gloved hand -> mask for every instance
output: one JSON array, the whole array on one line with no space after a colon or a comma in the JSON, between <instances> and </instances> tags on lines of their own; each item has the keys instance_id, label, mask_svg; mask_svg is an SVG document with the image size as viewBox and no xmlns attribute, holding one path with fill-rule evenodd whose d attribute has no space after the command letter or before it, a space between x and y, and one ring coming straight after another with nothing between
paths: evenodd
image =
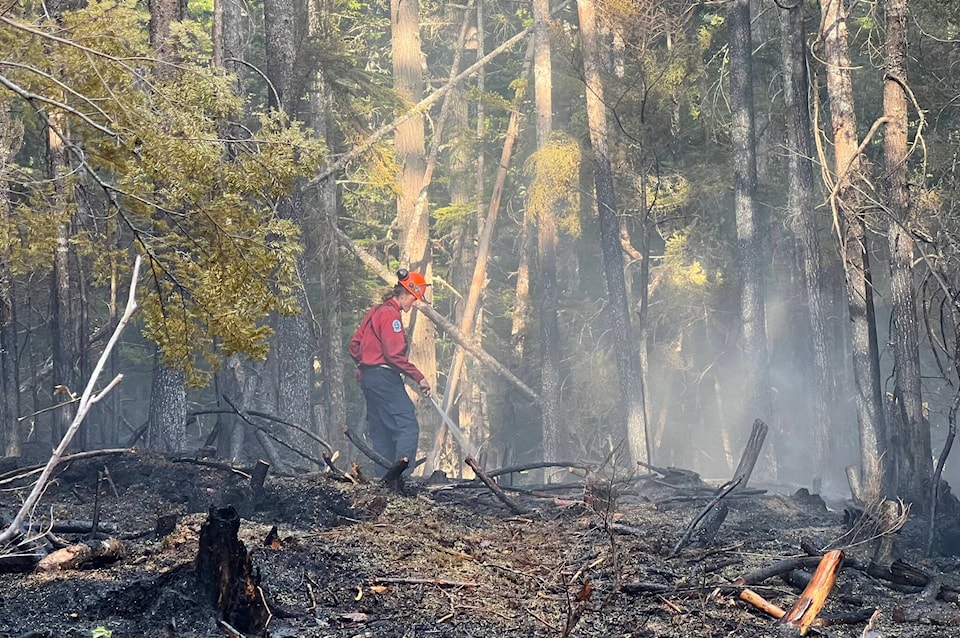
<instances>
[{"instance_id":1,"label":"gloved hand","mask_svg":"<svg viewBox=\"0 0 960 638\"><path fill-rule=\"evenodd\" d=\"M424 397L430 397L432 392L429 382L424 378L419 383L419 387L421 392Z\"/></svg>"}]
</instances>

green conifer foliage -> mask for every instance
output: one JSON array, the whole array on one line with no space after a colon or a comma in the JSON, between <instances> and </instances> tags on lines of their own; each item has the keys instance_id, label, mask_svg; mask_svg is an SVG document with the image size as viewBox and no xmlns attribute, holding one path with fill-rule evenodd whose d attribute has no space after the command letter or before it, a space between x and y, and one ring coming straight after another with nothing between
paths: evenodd
<instances>
[{"instance_id":1,"label":"green conifer foliage","mask_svg":"<svg viewBox=\"0 0 960 638\"><path fill-rule=\"evenodd\" d=\"M231 93L231 78L209 67L209 37L193 22L174 25L182 61L173 72L159 75L147 41L147 15L134 2L92 1L85 8L65 13L60 23L42 19L30 24L25 17L0 21L0 91L12 91L23 104L24 117L45 122L55 108L68 111L72 186L85 192L81 228L74 240L77 251L90 258L94 285L105 282L111 263L132 263L127 250L141 252L147 257L142 316L145 334L160 345L166 365L185 369L193 382L202 382L220 356L238 351L258 359L266 354L270 332L267 315L296 311L292 293L301 284L295 267L300 244L296 227L276 217L274 203L291 189L295 178L314 174L326 151L308 132L277 113L248 114L248 103ZM45 183L27 179L37 158L20 156L22 183L14 187L22 196L8 226L0 230L0 243L20 273L49 268L53 227ZM106 234L114 219L125 228L126 248L110 250ZM223 137L225 129L244 133L231 140Z\"/></svg>"}]
</instances>

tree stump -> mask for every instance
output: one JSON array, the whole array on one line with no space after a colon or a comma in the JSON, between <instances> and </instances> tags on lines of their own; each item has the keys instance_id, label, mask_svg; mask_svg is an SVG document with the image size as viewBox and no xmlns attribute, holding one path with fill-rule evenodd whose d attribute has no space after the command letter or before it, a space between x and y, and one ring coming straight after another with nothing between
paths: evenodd
<instances>
[{"instance_id":1,"label":"tree stump","mask_svg":"<svg viewBox=\"0 0 960 638\"><path fill-rule=\"evenodd\" d=\"M261 633L265 627L270 614L259 586L259 574L253 574L250 555L245 546L238 538L240 518L233 507L211 509L207 520L201 527L196 565L197 590L217 609L221 619L239 631L246 633Z\"/></svg>"}]
</instances>

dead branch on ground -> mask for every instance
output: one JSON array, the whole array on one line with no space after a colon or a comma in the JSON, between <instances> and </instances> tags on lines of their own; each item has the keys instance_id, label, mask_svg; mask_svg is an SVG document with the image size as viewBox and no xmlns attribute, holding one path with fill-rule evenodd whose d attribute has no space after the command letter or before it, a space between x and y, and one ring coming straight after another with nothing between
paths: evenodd
<instances>
[{"instance_id":1,"label":"dead branch on ground","mask_svg":"<svg viewBox=\"0 0 960 638\"><path fill-rule=\"evenodd\" d=\"M491 477L485 473L474 458L469 456L465 458L465 462L502 503L507 506L510 510L516 514L521 515L526 513L524 510L510 500L503 491Z\"/></svg>"}]
</instances>

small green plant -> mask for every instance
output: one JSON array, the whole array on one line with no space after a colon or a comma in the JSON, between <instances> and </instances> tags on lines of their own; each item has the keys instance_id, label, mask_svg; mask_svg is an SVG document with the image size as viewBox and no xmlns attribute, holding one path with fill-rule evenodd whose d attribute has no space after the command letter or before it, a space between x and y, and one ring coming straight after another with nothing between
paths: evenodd
<instances>
[{"instance_id":1,"label":"small green plant","mask_svg":"<svg viewBox=\"0 0 960 638\"><path fill-rule=\"evenodd\" d=\"M92 630L92 638L112 638L112 631L107 629L102 626L98 626Z\"/></svg>"}]
</instances>

